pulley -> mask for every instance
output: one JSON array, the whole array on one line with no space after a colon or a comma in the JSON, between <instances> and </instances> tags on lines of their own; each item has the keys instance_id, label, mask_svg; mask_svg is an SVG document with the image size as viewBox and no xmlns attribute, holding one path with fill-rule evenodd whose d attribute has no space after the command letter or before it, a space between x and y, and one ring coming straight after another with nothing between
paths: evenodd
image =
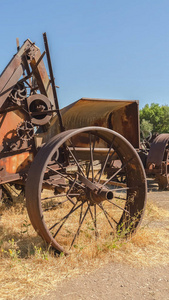
<instances>
[{"instance_id":1,"label":"pulley","mask_svg":"<svg viewBox=\"0 0 169 300\"><path fill-rule=\"evenodd\" d=\"M31 119L32 124L40 126L47 124L50 120L52 116L52 114L47 111L51 110L51 103L47 97L45 95L41 94L35 94L28 97L27 101L28 109L30 113L32 118Z\"/></svg>"}]
</instances>

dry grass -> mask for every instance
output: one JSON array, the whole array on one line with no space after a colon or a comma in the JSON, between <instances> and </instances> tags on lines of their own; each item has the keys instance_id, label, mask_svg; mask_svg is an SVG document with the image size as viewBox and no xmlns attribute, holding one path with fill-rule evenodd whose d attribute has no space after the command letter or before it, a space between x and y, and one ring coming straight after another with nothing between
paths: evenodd
<instances>
[{"instance_id":1,"label":"dry grass","mask_svg":"<svg viewBox=\"0 0 169 300\"><path fill-rule=\"evenodd\" d=\"M130 242L125 242L118 239L106 239L95 241L89 239L88 243L78 245L69 256L59 255L61 256L55 256L54 252L49 249L36 234L29 221L26 210L21 204L10 209L3 210L0 222L0 286L1 294L0 299L28 299L28 294L31 299L34 296L55 288L59 281L74 276L81 273L88 272L101 266L109 262L121 262L131 264L138 266L149 266L169 263L169 222L167 223L169 216L169 211L157 207L156 205L149 201L146 210L142 225ZM166 226L159 225L166 220Z\"/></svg>"}]
</instances>

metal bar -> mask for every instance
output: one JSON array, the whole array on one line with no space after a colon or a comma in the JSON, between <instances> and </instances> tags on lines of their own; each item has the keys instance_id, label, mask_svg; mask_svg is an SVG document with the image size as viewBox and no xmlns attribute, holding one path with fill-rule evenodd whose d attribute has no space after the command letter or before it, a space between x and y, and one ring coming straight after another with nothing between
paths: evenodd
<instances>
[{"instance_id":1,"label":"metal bar","mask_svg":"<svg viewBox=\"0 0 169 300\"><path fill-rule=\"evenodd\" d=\"M65 130L64 129L61 115L59 109L58 97L57 96L55 84L55 80L53 75L53 71L51 61L49 50L47 38L46 33L47 32L43 33L44 42L46 53L48 65L49 69L50 77L53 93L55 104L57 110L58 120L59 118L60 130L61 132Z\"/></svg>"},{"instance_id":2,"label":"metal bar","mask_svg":"<svg viewBox=\"0 0 169 300\"><path fill-rule=\"evenodd\" d=\"M77 152L81 152L85 151L86 152L90 152L91 151L89 147L74 147L74 150ZM99 153L100 152L104 152L105 153L106 151L106 154L109 150L109 148L94 148L94 151ZM110 152L111 153L115 152L114 149L111 149ZM72 150L73 150L73 147L70 146L69 149Z\"/></svg>"},{"instance_id":3,"label":"metal bar","mask_svg":"<svg viewBox=\"0 0 169 300\"><path fill-rule=\"evenodd\" d=\"M22 178L19 173L15 174L14 174L6 176L0 177L0 184L3 184L19 180Z\"/></svg>"}]
</instances>

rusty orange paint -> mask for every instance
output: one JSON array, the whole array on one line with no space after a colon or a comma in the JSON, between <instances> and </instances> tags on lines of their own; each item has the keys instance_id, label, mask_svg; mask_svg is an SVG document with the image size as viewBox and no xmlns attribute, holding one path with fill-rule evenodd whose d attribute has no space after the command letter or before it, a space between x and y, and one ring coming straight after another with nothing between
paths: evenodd
<instances>
[{"instance_id":1,"label":"rusty orange paint","mask_svg":"<svg viewBox=\"0 0 169 300\"><path fill-rule=\"evenodd\" d=\"M7 143L17 136L17 126L25 120L25 116L21 111L15 110L17 111L11 111L5 114L0 117L0 124L1 128L0 133L0 148L3 153L4 145ZM0 160L0 167L3 167L7 173L12 174L19 172L20 170L25 168L25 167L29 162L33 160L33 154L27 151L22 153L7 157Z\"/></svg>"},{"instance_id":2,"label":"rusty orange paint","mask_svg":"<svg viewBox=\"0 0 169 300\"><path fill-rule=\"evenodd\" d=\"M25 118L25 117L22 113L17 110L18 111L11 111L5 114L0 117L0 128L1 126L0 135L0 145L4 144L3 143L3 139L4 141L6 137L7 138L10 139L15 134L16 136L16 129L18 124L22 122Z\"/></svg>"},{"instance_id":3,"label":"rusty orange paint","mask_svg":"<svg viewBox=\"0 0 169 300\"><path fill-rule=\"evenodd\" d=\"M7 173L8 172L10 174L14 174L20 171L25 168L28 163L33 161L34 156L33 155L33 154L28 152L24 152L24 153L19 154L11 156L12 157L7 157L1 160L0 161L0 167L5 167Z\"/></svg>"}]
</instances>

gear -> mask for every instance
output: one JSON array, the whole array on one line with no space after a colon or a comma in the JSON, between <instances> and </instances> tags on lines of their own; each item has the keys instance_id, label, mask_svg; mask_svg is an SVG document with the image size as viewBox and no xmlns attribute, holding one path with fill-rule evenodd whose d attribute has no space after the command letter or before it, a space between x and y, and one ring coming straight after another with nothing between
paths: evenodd
<instances>
[{"instance_id":1,"label":"gear","mask_svg":"<svg viewBox=\"0 0 169 300\"><path fill-rule=\"evenodd\" d=\"M24 122L18 124L17 129L17 133L18 137L24 141L26 141L31 140L34 136L34 129L33 125L29 122L28 121L24 121Z\"/></svg>"},{"instance_id":2,"label":"gear","mask_svg":"<svg viewBox=\"0 0 169 300\"><path fill-rule=\"evenodd\" d=\"M12 91L11 92L10 97L11 97L13 102L18 104L19 105L21 101L24 101L22 100L26 99L27 95L27 93L24 83L17 83L14 87Z\"/></svg>"}]
</instances>

